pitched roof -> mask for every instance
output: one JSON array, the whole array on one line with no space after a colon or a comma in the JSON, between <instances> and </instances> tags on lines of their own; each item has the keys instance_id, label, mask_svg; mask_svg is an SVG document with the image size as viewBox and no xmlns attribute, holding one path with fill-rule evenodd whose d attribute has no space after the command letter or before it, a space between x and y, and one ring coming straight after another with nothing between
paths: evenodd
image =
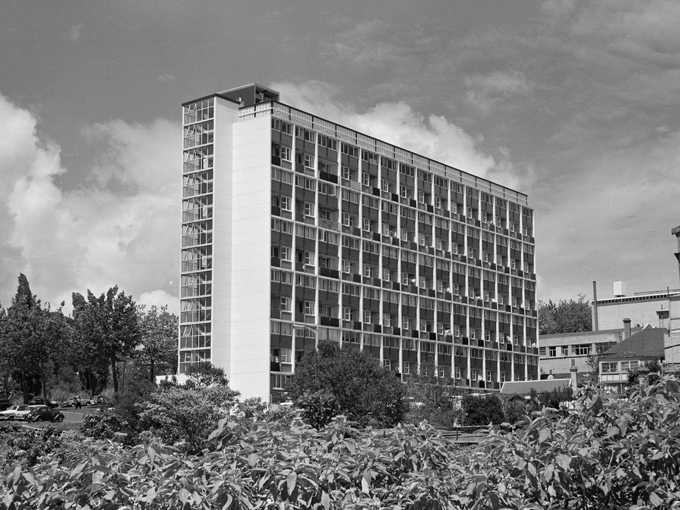
<instances>
[{"instance_id":1,"label":"pitched roof","mask_svg":"<svg viewBox=\"0 0 680 510\"><path fill-rule=\"evenodd\" d=\"M616 360L620 359L657 360L664 357L664 337L669 331L664 328L658 328L646 327L634 334L603 353L601 357L602 361Z\"/></svg>"},{"instance_id":2,"label":"pitched roof","mask_svg":"<svg viewBox=\"0 0 680 510\"><path fill-rule=\"evenodd\" d=\"M571 380L569 379L545 379L541 380L523 381L504 382L500 392L501 395L513 395L515 394L526 395L530 394L532 388L538 393L543 393L544 391L551 392L555 389L559 389L570 386Z\"/></svg>"}]
</instances>

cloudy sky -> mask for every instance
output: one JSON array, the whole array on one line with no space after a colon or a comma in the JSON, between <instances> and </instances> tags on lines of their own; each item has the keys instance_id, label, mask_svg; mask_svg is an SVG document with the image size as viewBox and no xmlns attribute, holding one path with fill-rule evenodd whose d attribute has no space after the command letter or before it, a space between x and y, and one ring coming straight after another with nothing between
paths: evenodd
<instances>
[{"instance_id":1,"label":"cloudy sky","mask_svg":"<svg viewBox=\"0 0 680 510\"><path fill-rule=\"evenodd\" d=\"M248 0L118 0L114 2L31 0L3 0L0 4L0 304L9 305L21 271L26 274L36 295L56 305L75 291L101 293L115 283L140 302L178 307L180 156L180 106L183 101L254 81L281 91L281 100L527 193L536 218L539 299L570 299L581 293L591 296L592 281L597 279L599 297L612 296L612 281L625 280L629 292L679 287L672 228L680 224L680 2L657 0L544 1L536 0L342 0Z\"/></svg>"}]
</instances>

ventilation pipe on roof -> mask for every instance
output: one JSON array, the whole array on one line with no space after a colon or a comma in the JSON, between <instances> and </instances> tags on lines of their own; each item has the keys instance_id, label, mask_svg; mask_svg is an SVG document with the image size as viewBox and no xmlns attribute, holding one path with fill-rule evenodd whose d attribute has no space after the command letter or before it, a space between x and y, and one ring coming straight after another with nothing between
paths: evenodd
<instances>
[{"instance_id":1,"label":"ventilation pipe on roof","mask_svg":"<svg viewBox=\"0 0 680 510\"><path fill-rule=\"evenodd\" d=\"M596 281L593 281L593 302L592 307L593 305L592 312L592 327L593 331L598 331L598 311L597 294L597 290Z\"/></svg>"},{"instance_id":2,"label":"ventilation pipe on roof","mask_svg":"<svg viewBox=\"0 0 680 510\"><path fill-rule=\"evenodd\" d=\"M626 339L630 337L631 335L631 319L629 318L625 318L623 319L624 327L623 338Z\"/></svg>"}]
</instances>

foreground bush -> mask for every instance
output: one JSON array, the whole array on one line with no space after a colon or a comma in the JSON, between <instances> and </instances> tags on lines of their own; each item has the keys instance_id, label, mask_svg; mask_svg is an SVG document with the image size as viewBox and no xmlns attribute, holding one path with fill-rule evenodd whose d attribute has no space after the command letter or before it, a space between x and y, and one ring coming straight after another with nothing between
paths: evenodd
<instances>
[{"instance_id":1,"label":"foreground bush","mask_svg":"<svg viewBox=\"0 0 680 510\"><path fill-rule=\"evenodd\" d=\"M322 427L335 415L342 414L362 426L392 426L402 421L407 406L404 401L405 388L395 373L382 367L376 358L365 352L350 348L341 349L336 342L319 342L317 350L307 350L301 362L296 368L296 373L288 390L291 397L298 407L306 408L306 415L315 427Z\"/></svg>"},{"instance_id":2,"label":"foreground bush","mask_svg":"<svg viewBox=\"0 0 680 510\"><path fill-rule=\"evenodd\" d=\"M476 509L668 509L680 507L680 387L675 381L667 381L625 401L604 402L599 396L584 395L577 401L582 411L562 417L547 409L523 429L511 434L495 432L477 449L460 450L443 440L427 425L399 427L382 432L360 430L342 418L335 418L328 426L318 431L295 419L291 423L222 419L210 438L218 449L195 455L186 454L176 448L152 442L129 449L115 443L88 439L42 457L34 466L20 465L7 473L0 484L0 509L69 508L211 509L292 508L329 510L350 508Z\"/></svg>"}]
</instances>

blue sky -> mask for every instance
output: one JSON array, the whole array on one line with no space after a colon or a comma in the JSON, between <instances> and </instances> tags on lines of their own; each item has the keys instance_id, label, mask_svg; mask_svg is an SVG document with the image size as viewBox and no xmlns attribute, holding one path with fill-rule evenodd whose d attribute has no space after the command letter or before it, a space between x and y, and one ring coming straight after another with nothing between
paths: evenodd
<instances>
[{"instance_id":1,"label":"blue sky","mask_svg":"<svg viewBox=\"0 0 680 510\"><path fill-rule=\"evenodd\" d=\"M613 280L625 280L629 292L678 287L675 239L669 231L680 223L678 167L680 160L680 5L677 1L602 0L598 2L465 0L280 1L120 0L116 2L5 0L0 4L0 304L9 305L20 272L25 272L37 296L55 305L88 288L99 294L115 283L142 303L177 305L180 172L180 106L183 101L254 81L281 91L281 100L527 193L536 218L539 298L556 300L591 294L592 280L597 280L599 297L611 296Z\"/></svg>"}]
</instances>

